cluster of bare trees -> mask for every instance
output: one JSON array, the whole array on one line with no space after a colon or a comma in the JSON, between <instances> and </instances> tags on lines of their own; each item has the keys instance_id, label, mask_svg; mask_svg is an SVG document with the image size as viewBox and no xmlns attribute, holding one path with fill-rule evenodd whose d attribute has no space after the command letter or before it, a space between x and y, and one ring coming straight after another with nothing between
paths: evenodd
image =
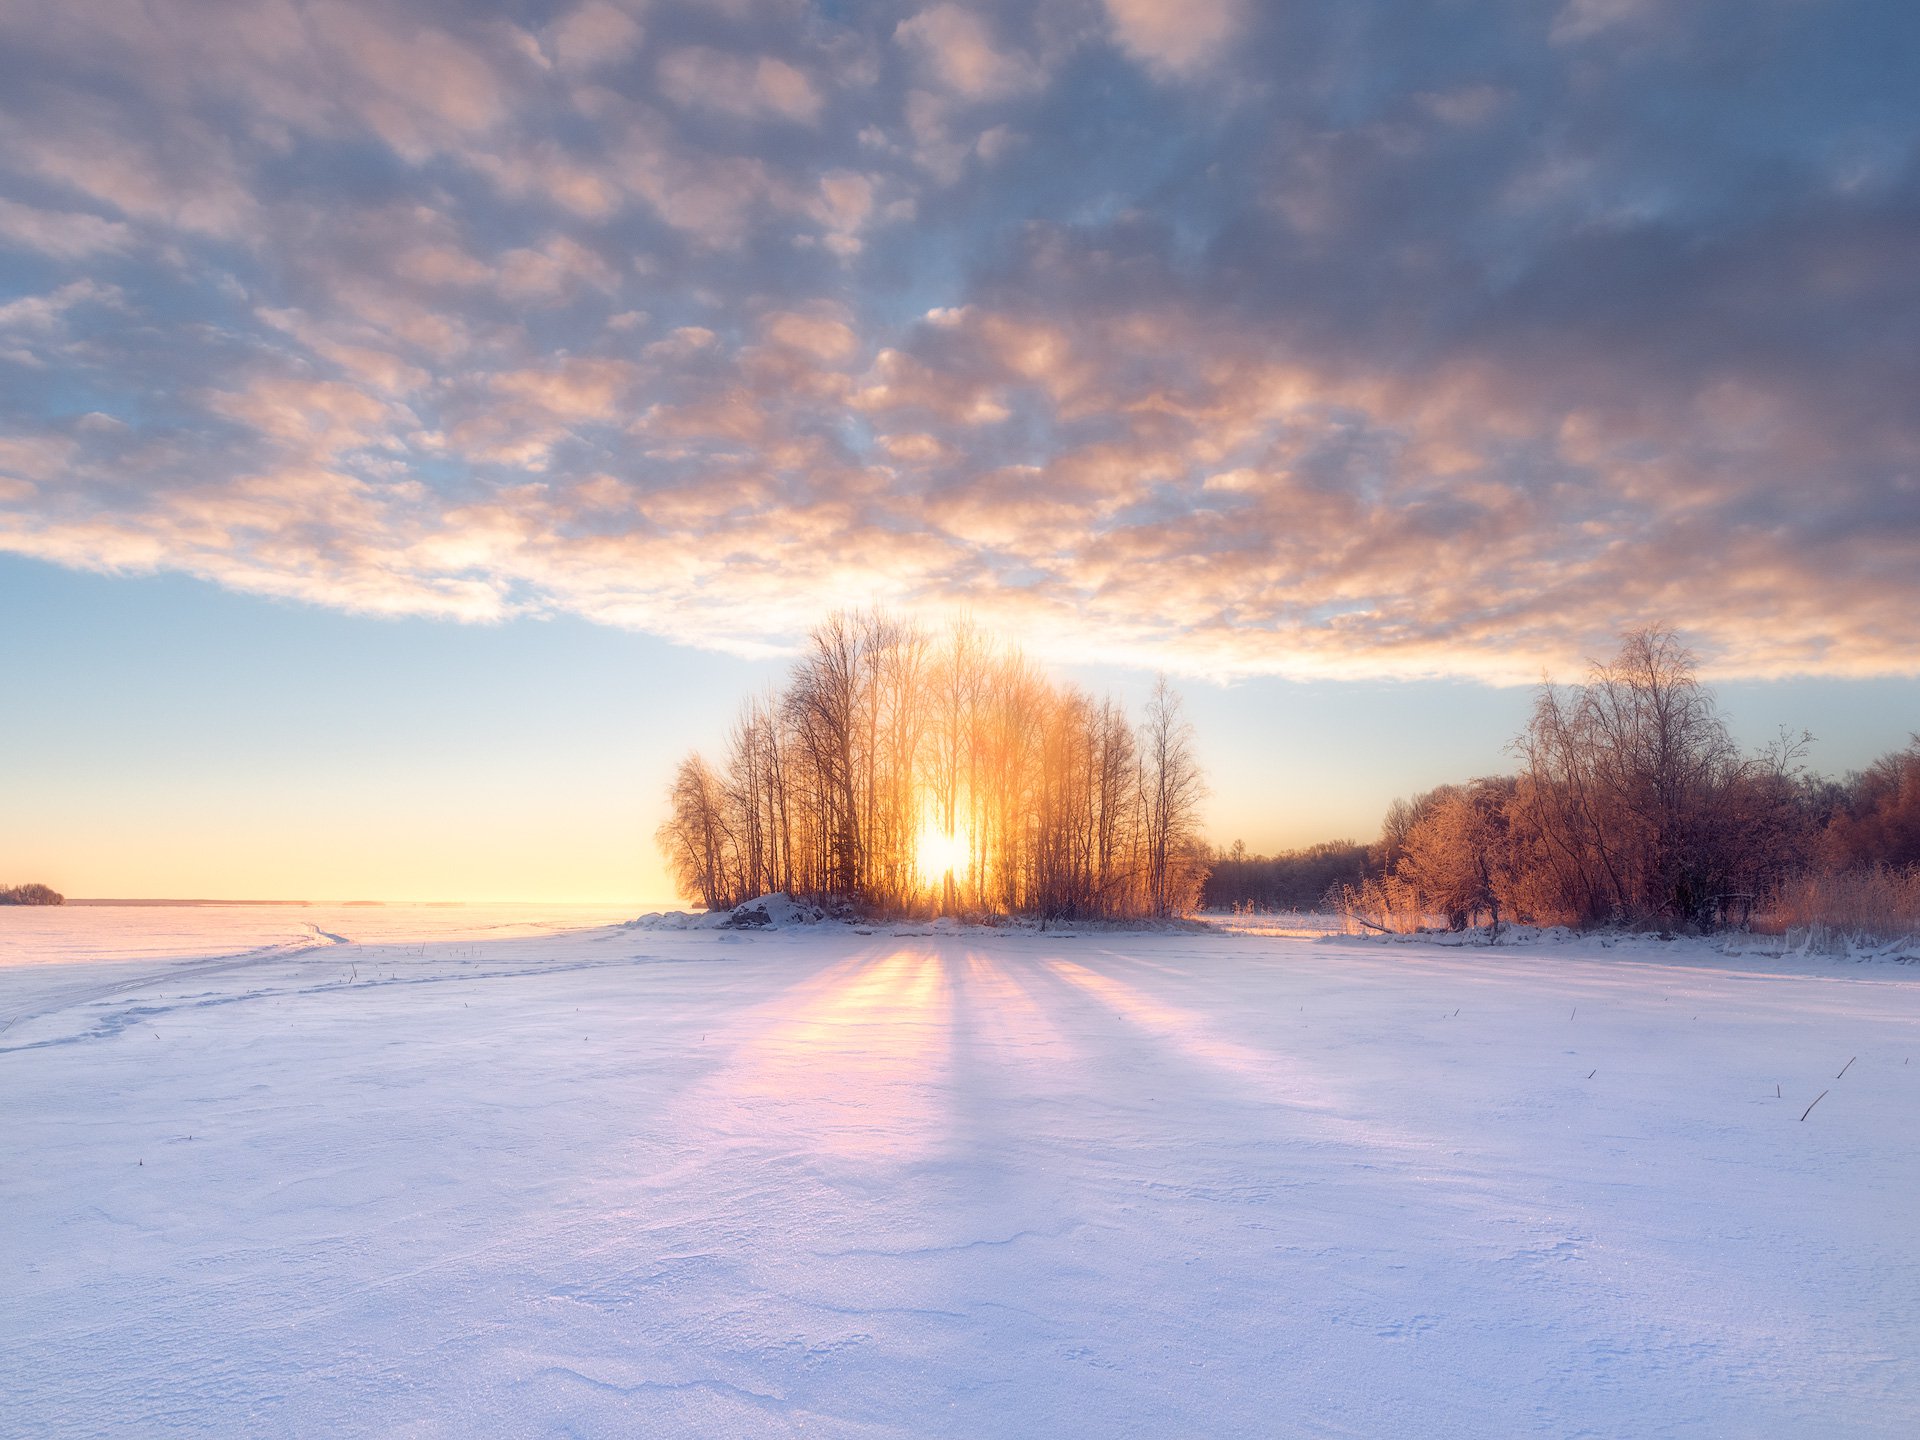
<instances>
[{"instance_id":1,"label":"cluster of bare trees","mask_svg":"<svg viewBox=\"0 0 1920 1440\"><path fill-rule=\"evenodd\" d=\"M64 896L47 885L35 882L21 885L0 888L0 905L59 905L64 903Z\"/></svg>"},{"instance_id":2,"label":"cluster of bare trees","mask_svg":"<svg viewBox=\"0 0 1920 1440\"><path fill-rule=\"evenodd\" d=\"M1733 743L1711 693L1697 678L1694 658L1668 629L1648 629L1629 634L1613 661L1593 666L1586 683L1565 690L1543 685L1529 724L1513 747L1523 763L1519 774L1442 787L1391 807L1373 858L1374 877L1349 893L1357 912L1399 929L1415 917L1441 915L1457 928L1482 915L1496 925L1503 917L1538 923L1649 923L1696 928L1741 919L1808 863L1823 824L1818 788L1799 765L1807 738L1786 736L1761 754L1742 754Z\"/></svg>"},{"instance_id":3,"label":"cluster of bare trees","mask_svg":"<svg viewBox=\"0 0 1920 1440\"><path fill-rule=\"evenodd\" d=\"M1120 705L1047 680L1020 653L963 624L940 637L884 612L835 615L813 632L783 691L746 704L718 768L695 753L679 765L659 839L681 891L715 910L775 891L882 913L1033 914L1052 918L1168 916L1192 908L1206 866L1196 823L1204 786L1177 696L1161 682L1137 731Z\"/></svg>"}]
</instances>

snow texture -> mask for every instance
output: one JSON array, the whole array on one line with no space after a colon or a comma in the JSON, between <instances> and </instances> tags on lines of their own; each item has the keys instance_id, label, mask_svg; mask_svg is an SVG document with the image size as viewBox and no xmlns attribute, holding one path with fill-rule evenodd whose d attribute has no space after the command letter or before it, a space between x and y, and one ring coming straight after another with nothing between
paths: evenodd
<instances>
[{"instance_id":1,"label":"snow texture","mask_svg":"<svg viewBox=\"0 0 1920 1440\"><path fill-rule=\"evenodd\" d=\"M403 936L391 917L290 913L282 940L223 957L134 944L120 914L84 960L76 915L38 964L16 931L0 979L0 1434L874 1436L1905 1436L1920 1413L1919 976L1910 965L1644 942L1466 949L1225 933L856 932L839 924L680 930L623 926L481 939L454 914Z\"/></svg>"},{"instance_id":2,"label":"snow texture","mask_svg":"<svg viewBox=\"0 0 1920 1440\"><path fill-rule=\"evenodd\" d=\"M777 929L823 922L827 917L820 908L797 901L782 893L774 893L745 902L729 910L693 912L651 912L629 923L628 928L648 930L724 929Z\"/></svg>"}]
</instances>

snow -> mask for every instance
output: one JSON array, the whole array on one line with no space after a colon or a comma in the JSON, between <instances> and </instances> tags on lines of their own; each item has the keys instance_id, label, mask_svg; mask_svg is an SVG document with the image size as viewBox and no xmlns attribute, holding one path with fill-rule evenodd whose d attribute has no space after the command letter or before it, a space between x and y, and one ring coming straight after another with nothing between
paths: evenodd
<instances>
[{"instance_id":1,"label":"snow","mask_svg":"<svg viewBox=\"0 0 1920 1440\"><path fill-rule=\"evenodd\" d=\"M1472 949L1262 935L774 926L763 929L488 928L368 913L289 916L293 934L214 952L242 921L212 916L198 957L109 911L89 952L83 911L53 943L10 926L0 981L0 1433L827 1436L1905 1435L1920 1412L1920 1145L1920 973L1902 964L1647 941Z\"/></svg>"},{"instance_id":2,"label":"snow","mask_svg":"<svg viewBox=\"0 0 1920 1440\"><path fill-rule=\"evenodd\" d=\"M629 928L648 930L724 929L768 929L820 923L827 918L819 907L796 901L784 893L772 893L743 903L729 910L690 912L674 911L649 913L629 922Z\"/></svg>"},{"instance_id":3,"label":"snow","mask_svg":"<svg viewBox=\"0 0 1920 1440\"><path fill-rule=\"evenodd\" d=\"M350 933L358 939L376 942L436 941L537 936L619 921L628 913L623 908L601 905L324 904L91 904L82 902L55 907L8 907L0 917L0 969L56 963L192 958L306 944L318 933Z\"/></svg>"}]
</instances>

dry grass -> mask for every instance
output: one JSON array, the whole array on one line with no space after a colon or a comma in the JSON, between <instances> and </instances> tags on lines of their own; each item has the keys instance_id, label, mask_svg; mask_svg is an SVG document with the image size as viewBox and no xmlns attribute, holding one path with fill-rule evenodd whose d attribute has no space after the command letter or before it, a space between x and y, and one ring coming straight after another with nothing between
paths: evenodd
<instances>
[{"instance_id":1,"label":"dry grass","mask_svg":"<svg viewBox=\"0 0 1920 1440\"><path fill-rule=\"evenodd\" d=\"M1411 933L1426 929L1445 928L1446 920L1423 907L1414 887L1395 875L1367 879L1360 886L1342 885L1337 910L1346 933L1382 932L1393 933Z\"/></svg>"},{"instance_id":2,"label":"dry grass","mask_svg":"<svg viewBox=\"0 0 1920 1440\"><path fill-rule=\"evenodd\" d=\"M1869 870L1808 874L1786 883L1768 914L1756 918L1755 929L1798 937L1804 933L1807 942L1817 948L1853 940L1889 942L1920 935L1920 866L1903 871L1878 867Z\"/></svg>"}]
</instances>

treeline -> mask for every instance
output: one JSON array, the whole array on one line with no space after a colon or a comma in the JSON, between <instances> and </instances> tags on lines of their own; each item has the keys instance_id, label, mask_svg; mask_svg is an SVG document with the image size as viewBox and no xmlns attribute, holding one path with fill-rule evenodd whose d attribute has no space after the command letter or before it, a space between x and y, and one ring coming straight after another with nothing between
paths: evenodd
<instances>
[{"instance_id":1,"label":"treeline","mask_svg":"<svg viewBox=\"0 0 1920 1440\"><path fill-rule=\"evenodd\" d=\"M884 612L835 615L812 633L783 690L745 704L716 765L695 752L678 766L658 840L681 892L716 910L774 891L870 913L1020 914L1062 919L1167 916L1192 908L1207 864L1196 830L1204 785L1177 695L1162 680L1137 727L1119 704L1046 679L1020 652L962 624L939 636Z\"/></svg>"},{"instance_id":2,"label":"treeline","mask_svg":"<svg viewBox=\"0 0 1920 1440\"><path fill-rule=\"evenodd\" d=\"M1215 852L1202 891L1202 908L1210 910L1288 911L1318 909L1347 887L1362 884L1367 876L1372 847L1349 840L1322 843L1269 856L1249 854L1241 841L1228 850Z\"/></svg>"},{"instance_id":3,"label":"treeline","mask_svg":"<svg viewBox=\"0 0 1920 1440\"><path fill-rule=\"evenodd\" d=\"M1636 924L1695 930L1741 922L1808 890L1809 876L1851 874L1885 876L1889 896L1914 892L1900 870L1920 863L1920 740L1841 783L1813 776L1802 763L1809 736L1787 736L1757 753L1740 753L1691 655L1670 630L1648 629L1628 635L1614 660L1593 667L1584 685L1541 688L1529 724L1512 746L1521 763L1518 773L1444 786L1393 805L1369 858L1369 877L1345 890L1346 909L1364 924L1404 930L1438 917L1456 929L1480 920L1573 925Z\"/></svg>"},{"instance_id":4,"label":"treeline","mask_svg":"<svg viewBox=\"0 0 1920 1440\"><path fill-rule=\"evenodd\" d=\"M47 885L36 883L31 883L10 887L0 887L0 905L60 905L65 903L65 897Z\"/></svg>"}]
</instances>

